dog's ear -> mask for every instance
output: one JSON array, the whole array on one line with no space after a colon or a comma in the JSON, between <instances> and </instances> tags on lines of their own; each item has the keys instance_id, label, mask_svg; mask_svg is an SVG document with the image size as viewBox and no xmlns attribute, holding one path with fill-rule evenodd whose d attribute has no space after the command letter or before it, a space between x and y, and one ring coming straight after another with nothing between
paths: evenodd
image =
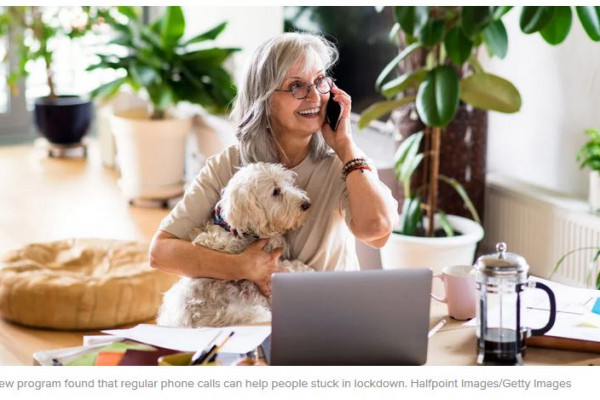
<instances>
[{"instance_id":1,"label":"dog's ear","mask_svg":"<svg viewBox=\"0 0 600 400\"><path fill-rule=\"evenodd\" d=\"M268 232L267 226L269 221L264 214L263 208L256 197L251 191L244 190L237 192L231 196L224 197L221 201L222 203L222 216L231 227L242 233L251 233L260 235L264 232Z\"/></svg>"}]
</instances>

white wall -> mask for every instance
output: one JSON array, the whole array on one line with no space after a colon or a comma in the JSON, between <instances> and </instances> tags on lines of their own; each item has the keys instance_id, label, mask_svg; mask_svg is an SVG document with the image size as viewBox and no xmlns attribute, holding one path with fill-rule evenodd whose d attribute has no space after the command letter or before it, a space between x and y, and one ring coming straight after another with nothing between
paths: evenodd
<instances>
[{"instance_id":1,"label":"white wall","mask_svg":"<svg viewBox=\"0 0 600 400\"><path fill-rule=\"evenodd\" d=\"M228 22L227 28L217 39L216 43L220 46L227 47L239 47L243 49L239 52L234 54L230 66L238 83L242 73L245 62L255 48L265 40L283 31L283 6L207 6L197 7L187 6L183 8L186 20L186 37L192 37L224 21Z\"/></svg>"},{"instance_id":2,"label":"white wall","mask_svg":"<svg viewBox=\"0 0 600 400\"><path fill-rule=\"evenodd\" d=\"M586 136L581 133L587 128L600 125L600 43L591 41L583 30L577 16L573 14L573 24L568 37L561 45L554 47L545 43L539 34L526 35L521 32L518 25L520 7L512 10L507 14L505 23L509 34L508 54L503 61L496 58L486 63L486 69L509 80L519 89L522 99L522 110L515 114L489 113L488 170L550 189L572 194L584 198L587 193L587 170L580 170L575 160L576 151L584 144Z\"/></svg>"}]
</instances>

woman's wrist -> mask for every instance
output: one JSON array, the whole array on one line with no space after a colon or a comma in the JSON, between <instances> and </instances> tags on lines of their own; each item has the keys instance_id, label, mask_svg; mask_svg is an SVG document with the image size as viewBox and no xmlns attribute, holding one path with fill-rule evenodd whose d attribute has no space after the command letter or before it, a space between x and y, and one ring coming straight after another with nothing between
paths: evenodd
<instances>
[{"instance_id":1,"label":"woman's wrist","mask_svg":"<svg viewBox=\"0 0 600 400\"><path fill-rule=\"evenodd\" d=\"M362 156L362 152L360 152L358 148L351 142L348 143L348 144L344 146L338 151L336 151L336 153L339 158L344 164L350 161L351 160L359 157Z\"/></svg>"},{"instance_id":2,"label":"woman's wrist","mask_svg":"<svg viewBox=\"0 0 600 400\"><path fill-rule=\"evenodd\" d=\"M243 255L243 252L238 254L228 254L228 260L227 264L229 267L229 274L231 280L244 280L249 278L249 274L247 272L246 263L246 259Z\"/></svg>"}]
</instances>

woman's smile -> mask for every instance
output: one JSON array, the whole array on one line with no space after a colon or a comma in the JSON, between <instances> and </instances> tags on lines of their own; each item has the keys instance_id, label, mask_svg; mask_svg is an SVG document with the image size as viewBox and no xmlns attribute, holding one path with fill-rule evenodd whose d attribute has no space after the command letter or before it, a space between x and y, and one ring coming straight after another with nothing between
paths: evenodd
<instances>
[{"instance_id":1,"label":"woman's smile","mask_svg":"<svg viewBox=\"0 0 600 400\"><path fill-rule=\"evenodd\" d=\"M297 114L304 118L314 119L319 117L320 115L321 107L312 107L314 108L310 108L297 111Z\"/></svg>"}]
</instances>

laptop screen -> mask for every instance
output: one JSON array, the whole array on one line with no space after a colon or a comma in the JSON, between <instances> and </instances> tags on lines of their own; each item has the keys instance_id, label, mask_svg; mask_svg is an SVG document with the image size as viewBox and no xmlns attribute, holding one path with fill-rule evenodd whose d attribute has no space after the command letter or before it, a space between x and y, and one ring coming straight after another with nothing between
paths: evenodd
<instances>
[{"instance_id":1,"label":"laptop screen","mask_svg":"<svg viewBox=\"0 0 600 400\"><path fill-rule=\"evenodd\" d=\"M280 273L273 275L272 292L272 322L271 365L421 365L427 361L427 335L429 323L431 283L432 273L427 269L404 269L400 270L377 270L346 272Z\"/></svg>"}]
</instances>

